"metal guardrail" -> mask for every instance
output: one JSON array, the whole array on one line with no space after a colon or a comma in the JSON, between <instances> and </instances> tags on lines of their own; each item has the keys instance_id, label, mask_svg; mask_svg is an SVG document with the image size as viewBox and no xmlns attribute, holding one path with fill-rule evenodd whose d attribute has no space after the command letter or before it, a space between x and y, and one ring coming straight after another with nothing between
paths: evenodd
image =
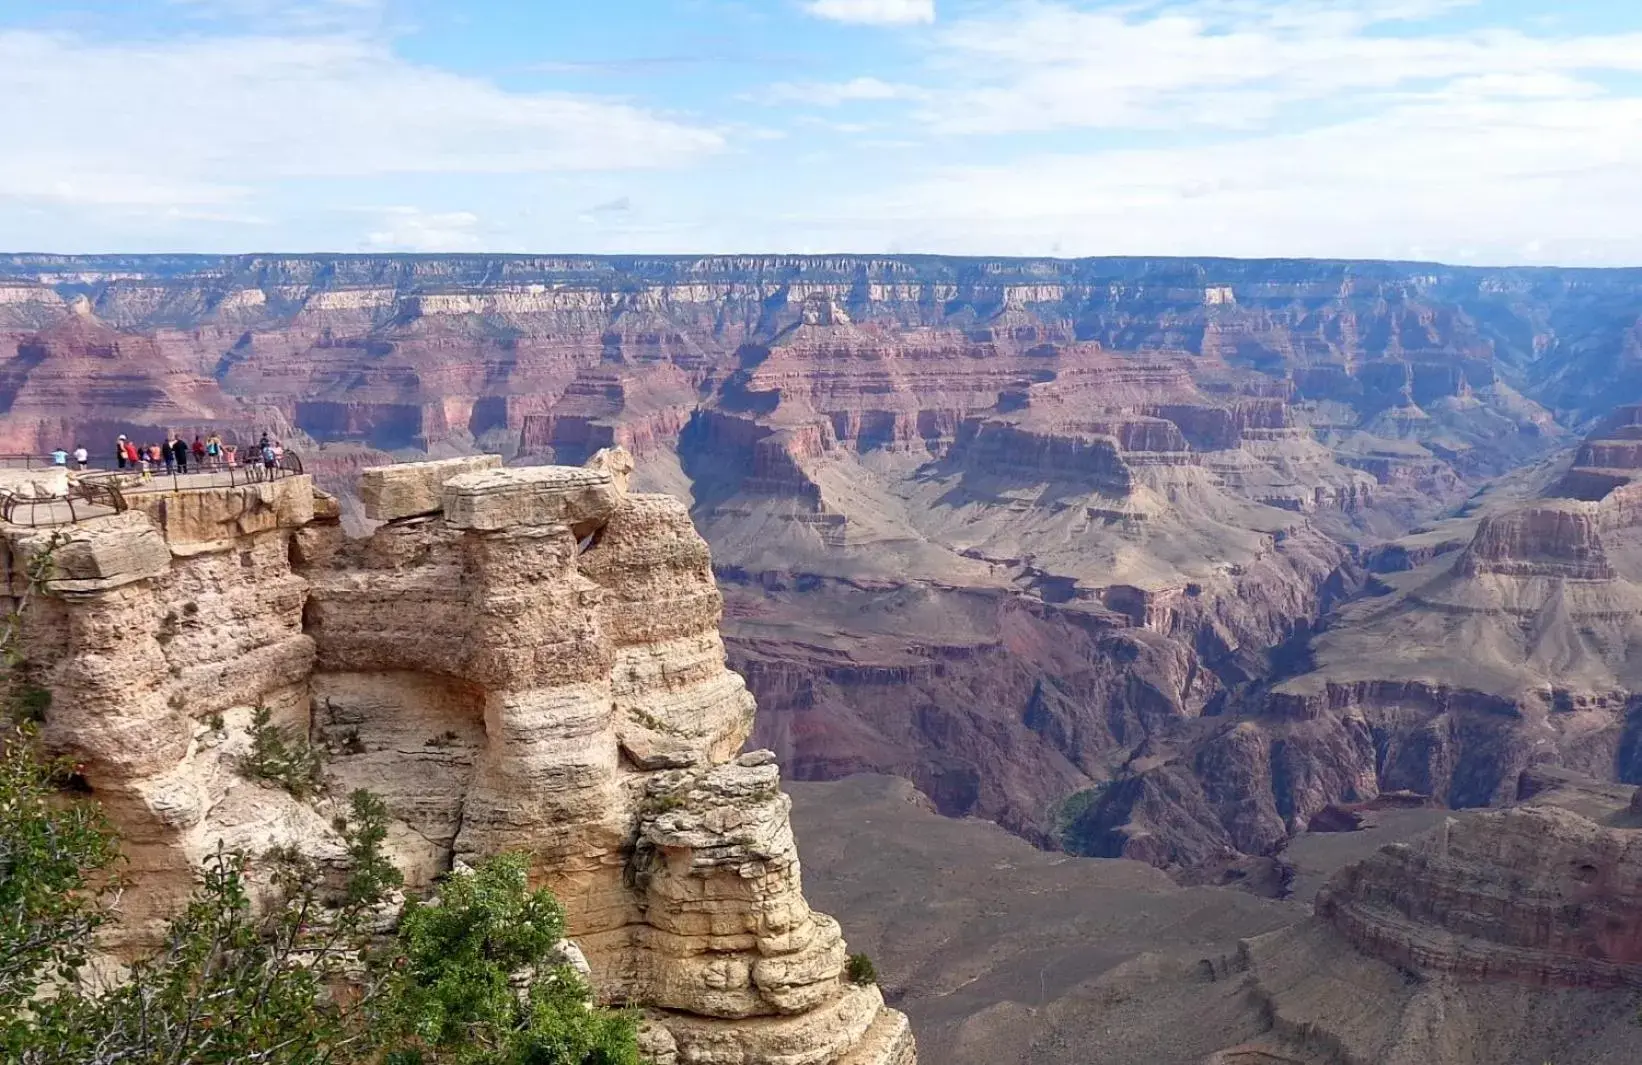
<instances>
[{"instance_id":1,"label":"metal guardrail","mask_svg":"<svg viewBox=\"0 0 1642 1065\"><path fill-rule=\"evenodd\" d=\"M46 526L75 523L92 517L125 511L129 507L119 486L83 478L71 482L68 493L61 496L25 496L10 492L0 493L0 520L11 524L31 526Z\"/></svg>"},{"instance_id":2,"label":"metal guardrail","mask_svg":"<svg viewBox=\"0 0 1642 1065\"><path fill-rule=\"evenodd\" d=\"M131 469L104 470L81 474L80 481L115 484L129 491L170 491L175 492L198 491L262 483L303 474L304 470L300 457L293 452L287 451L269 466L260 460L230 464L223 460L198 466L191 463L186 472L177 467L161 468L161 464L151 462L149 470ZM200 477L210 478L204 482L193 480Z\"/></svg>"},{"instance_id":3,"label":"metal guardrail","mask_svg":"<svg viewBox=\"0 0 1642 1065\"><path fill-rule=\"evenodd\" d=\"M0 493L0 521L27 526L46 526L68 524L129 509L128 494L201 491L265 483L304 473L300 456L288 451L270 466L260 461L248 465L221 461L185 472L178 469L121 469L84 472L72 478L67 496L24 496L13 492Z\"/></svg>"}]
</instances>

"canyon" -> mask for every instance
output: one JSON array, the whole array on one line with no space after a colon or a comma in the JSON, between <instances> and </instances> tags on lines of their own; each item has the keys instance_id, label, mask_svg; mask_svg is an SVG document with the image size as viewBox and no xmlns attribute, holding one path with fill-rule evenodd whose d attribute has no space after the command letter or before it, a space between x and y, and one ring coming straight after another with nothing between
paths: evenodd
<instances>
[{"instance_id":1,"label":"canyon","mask_svg":"<svg viewBox=\"0 0 1642 1065\"><path fill-rule=\"evenodd\" d=\"M554 891L600 1000L642 1010L641 1050L656 1065L742 1061L754 1065L911 1065L916 1054L905 1016L886 1008L876 984L849 979L839 923L807 906L777 765L770 751L742 752L755 708L741 678L725 669L709 554L678 500L626 491L630 457L602 451L589 466L501 469L495 455L370 469L363 492L380 527L368 540L345 539L336 502L300 474L250 485L159 487L127 474L122 511L48 529L3 526L9 613L29 595L17 645L30 683L49 695L41 741L73 759L80 785L100 802L120 836L128 880L106 948L119 956L141 953L188 902L198 865L223 846L247 855L257 876L277 876L276 852L335 868L347 863L341 797L365 787L387 804L387 850L414 890L492 854L522 854L533 881ZM258 775L252 751L269 726L327 750L324 789L282 787Z\"/></svg>"},{"instance_id":2,"label":"canyon","mask_svg":"<svg viewBox=\"0 0 1642 1065\"><path fill-rule=\"evenodd\" d=\"M1639 1055L1637 926L1642 809L1632 788L1596 785L1544 771L1535 797L1507 811L1386 810L1371 828L1296 836L1289 855L1302 874L1292 899L1275 900L1217 887L1182 887L1143 862L1047 854L983 821L942 818L903 780L858 775L838 782L794 784L794 823L806 856L809 890L852 929L852 940L878 958L890 998L912 1018L924 1057L964 1065L1012 1061L1067 1065L1487 1065L1502 1062L1624 1065Z\"/></svg>"},{"instance_id":3,"label":"canyon","mask_svg":"<svg viewBox=\"0 0 1642 1065\"><path fill-rule=\"evenodd\" d=\"M984 816L1041 845L1140 858L1199 879L1250 857L1270 857L1318 812L1406 790L1452 806L1504 801L1527 757L1434 738L1434 719L1465 736L1501 695L1457 677L1418 675L1342 644L1382 590L1462 547L1481 501L1544 493L1569 469L1565 498L1590 502L1635 457L1622 432L1593 439L1575 465L1579 436L1642 390L1642 273L1325 261L956 259L936 257L214 256L0 256L0 449L36 453L71 435L100 455L114 434L272 431L296 449L356 535L372 527L352 486L359 471L388 461L497 452L513 465L582 462L603 446L628 450L638 488L680 497L712 547L731 661L763 706L755 737L802 780L876 771L908 778L946 814ZM1609 780L1633 780L1624 684L1559 693L1547 674L1544 698L1577 702L1580 743L1551 743L1555 755ZM1475 566L1508 568L1517 541L1586 535L1545 511L1470 552ZM1575 566L1539 578L1493 571L1466 581L1586 581Z\"/></svg>"},{"instance_id":4,"label":"canyon","mask_svg":"<svg viewBox=\"0 0 1642 1065\"><path fill-rule=\"evenodd\" d=\"M0 255L0 451L26 453L176 432L282 437L306 474L202 491L132 490L129 511L73 525L30 639L30 662L55 693L46 728L120 824L142 887L129 899L125 948L148 943L210 845L294 843L336 857L326 813L235 774L255 705L327 748L337 784L381 792L395 814L394 854L420 884L475 856L518 849L564 900L602 998L645 1008L648 1056L679 1065L911 1061L910 1014L927 1061L1175 1061L1214 1065L1636 1060L1642 890L1642 651L1642 271L1462 268L1404 263L1134 259L998 260L930 257L166 256ZM840 923L808 908L812 894L879 960L883 989L846 980ZM12 590L48 529L6 528Z\"/></svg>"}]
</instances>

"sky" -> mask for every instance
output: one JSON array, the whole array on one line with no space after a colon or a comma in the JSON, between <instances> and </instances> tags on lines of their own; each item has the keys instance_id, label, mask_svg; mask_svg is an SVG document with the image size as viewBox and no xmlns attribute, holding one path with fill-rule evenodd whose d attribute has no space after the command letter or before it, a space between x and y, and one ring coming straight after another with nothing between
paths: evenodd
<instances>
[{"instance_id":1,"label":"sky","mask_svg":"<svg viewBox=\"0 0 1642 1065\"><path fill-rule=\"evenodd\" d=\"M1288 256L1417 259L1486 264L1642 265L1642 3L1637 0L0 0L0 250L72 252L247 251L680 253L733 252Z\"/></svg>"}]
</instances>

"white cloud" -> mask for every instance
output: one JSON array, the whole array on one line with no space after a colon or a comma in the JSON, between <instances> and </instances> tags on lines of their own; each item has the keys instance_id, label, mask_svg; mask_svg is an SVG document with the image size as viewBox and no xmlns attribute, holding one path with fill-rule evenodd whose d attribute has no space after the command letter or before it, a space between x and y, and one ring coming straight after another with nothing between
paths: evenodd
<instances>
[{"instance_id":1,"label":"white cloud","mask_svg":"<svg viewBox=\"0 0 1642 1065\"><path fill-rule=\"evenodd\" d=\"M1248 127L1271 122L1287 104L1341 101L1461 78L1562 76L1590 70L1642 72L1642 33L1546 38L1500 29L1461 34L1387 34L1376 31L1387 22L1415 19L1455 5L1447 0L1336 0L1329 2L1211 0L1092 11L1040 0L1022 0L990 15L962 20L938 33L937 71L953 75L946 92L931 95L922 117L949 133L996 133L1074 129Z\"/></svg>"},{"instance_id":2,"label":"white cloud","mask_svg":"<svg viewBox=\"0 0 1642 1065\"><path fill-rule=\"evenodd\" d=\"M831 217L802 221L804 239L832 246L897 247L980 254L1147 254L1353 257L1424 257L1503 262L1537 261L1608 265L1642 262L1642 204L1632 191L1642 170L1642 99L1633 76L1642 72L1642 32L1584 35L1493 28L1439 31L1418 21L1468 5L1467 0L1130 0L1096 9L1057 0L994 0L932 34L927 68L880 93L850 93L853 84L888 85L869 78L830 86L782 86L790 99L817 105L878 98L875 122L937 133L920 163L819 208Z\"/></svg>"},{"instance_id":3,"label":"white cloud","mask_svg":"<svg viewBox=\"0 0 1642 1065\"><path fill-rule=\"evenodd\" d=\"M723 149L723 133L622 102L565 94L511 92L479 79L411 63L371 39L347 35L191 37L159 44L95 44L70 36L0 30L0 98L33 104L0 109L0 198L70 200L90 204L208 204L243 198L257 185L281 179L426 174L524 173L662 168L681 165Z\"/></svg>"},{"instance_id":4,"label":"white cloud","mask_svg":"<svg viewBox=\"0 0 1642 1065\"><path fill-rule=\"evenodd\" d=\"M814 16L841 22L874 25L905 25L931 23L936 19L935 0L807 0L806 9Z\"/></svg>"},{"instance_id":5,"label":"white cloud","mask_svg":"<svg viewBox=\"0 0 1642 1065\"><path fill-rule=\"evenodd\" d=\"M858 77L848 81L825 83L778 83L769 88L766 99L775 103L798 103L834 108L845 103L917 98L924 96L924 91L914 86L887 82L874 77Z\"/></svg>"},{"instance_id":6,"label":"white cloud","mask_svg":"<svg viewBox=\"0 0 1642 1065\"><path fill-rule=\"evenodd\" d=\"M368 233L365 242L366 249L378 251L439 252L481 251L483 244L478 229L481 223L479 216L468 211L428 212L410 205L378 208L380 216L379 228Z\"/></svg>"},{"instance_id":7,"label":"white cloud","mask_svg":"<svg viewBox=\"0 0 1642 1065\"><path fill-rule=\"evenodd\" d=\"M1146 254L1466 259L1482 262L1542 261L1601 265L1633 264L1642 258L1642 210L1633 193L1642 169L1642 99L1549 96L1533 91L1508 100L1469 84L1399 103L1375 115L1303 132L1260 135L1217 144L1043 155L987 166L950 167L910 183L882 201L854 205L868 230L931 251L1038 254L1057 244L1069 255Z\"/></svg>"}]
</instances>

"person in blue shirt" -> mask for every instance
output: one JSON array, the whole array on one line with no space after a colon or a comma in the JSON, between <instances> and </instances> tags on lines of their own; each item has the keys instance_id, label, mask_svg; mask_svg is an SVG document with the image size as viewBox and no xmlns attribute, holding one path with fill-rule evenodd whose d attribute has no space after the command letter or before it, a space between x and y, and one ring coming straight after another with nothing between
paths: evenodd
<instances>
[{"instance_id":1,"label":"person in blue shirt","mask_svg":"<svg viewBox=\"0 0 1642 1065\"><path fill-rule=\"evenodd\" d=\"M59 446L52 453L52 461L55 466L66 467L68 459L68 452Z\"/></svg>"}]
</instances>

